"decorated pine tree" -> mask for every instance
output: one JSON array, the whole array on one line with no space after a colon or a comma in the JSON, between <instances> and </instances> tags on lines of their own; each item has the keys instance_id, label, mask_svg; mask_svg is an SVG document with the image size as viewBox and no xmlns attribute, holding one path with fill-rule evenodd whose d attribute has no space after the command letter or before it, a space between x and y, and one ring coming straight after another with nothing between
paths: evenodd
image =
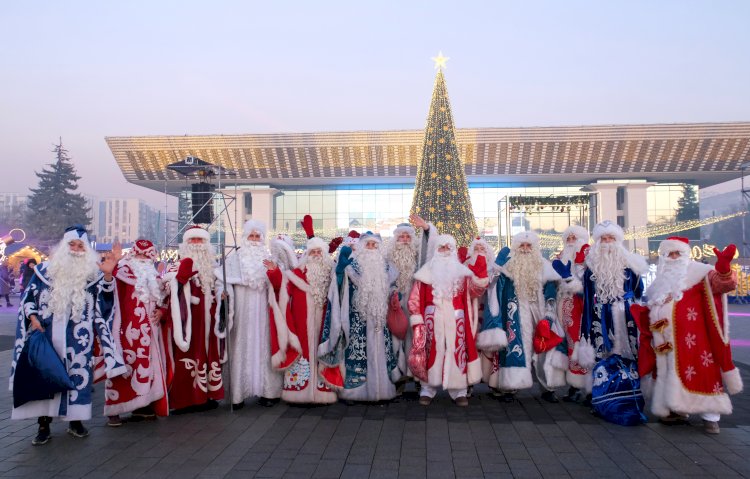
<instances>
[{"instance_id":1,"label":"decorated pine tree","mask_svg":"<svg viewBox=\"0 0 750 479\"><path fill-rule=\"evenodd\" d=\"M88 225L90 221L89 210L84 197L79 193L74 192L78 189L77 181L81 179L77 174L66 149L64 149L61 142L53 148L56 160L35 174L40 179L37 188L30 188L31 194L28 199L25 225L35 239L52 243L61 238L66 227L76 224Z\"/></svg>"},{"instance_id":2,"label":"decorated pine tree","mask_svg":"<svg viewBox=\"0 0 750 479\"><path fill-rule=\"evenodd\" d=\"M440 232L453 235L459 245L468 245L477 234L477 226L470 199L463 163L460 159L455 139L455 128L443 72L447 58L440 54L435 59L437 71L422 147L422 155L418 168L411 212L434 224Z\"/></svg>"}]
</instances>

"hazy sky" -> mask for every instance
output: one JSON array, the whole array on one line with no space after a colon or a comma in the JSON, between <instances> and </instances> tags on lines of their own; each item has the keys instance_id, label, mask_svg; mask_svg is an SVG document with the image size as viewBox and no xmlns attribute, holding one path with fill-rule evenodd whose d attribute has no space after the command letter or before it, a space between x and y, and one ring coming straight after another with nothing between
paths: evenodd
<instances>
[{"instance_id":1,"label":"hazy sky","mask_svg":"<svg viewBox=\"0 0 750 479\"><path fill-rule=\"evenodd\" d=\"M82 177L81 191L98 196L141 196L154 205L163 205L163 196L125 183L104 140L104 136L415 129L424 128L434 77L431 59L440 50L451 59L445 72L457 127L485 127L733 121L750 121L750 1L538 1L534 2L352 1L209 2L152 0L120 2L91 1L3 2L0 11L0 144L2 148L0 191L23 191L37 183L33 172L52 160L51 148L61 135Z\"/></svg>"}]
</instances>

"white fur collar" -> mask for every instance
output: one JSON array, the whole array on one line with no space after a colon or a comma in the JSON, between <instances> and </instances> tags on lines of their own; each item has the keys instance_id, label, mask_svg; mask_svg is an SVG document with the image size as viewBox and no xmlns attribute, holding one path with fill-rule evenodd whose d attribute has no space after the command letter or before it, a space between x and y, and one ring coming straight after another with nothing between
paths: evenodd
<instances>
[{"instance_id":1,"label":"white fur collar","mask_svg":"<svg viewBox=\"0 0 750 479\"><path fill-rule=\"evenodd\" d=\"M432 273L429 261L428 263L422 266L414 275L414 279L419 281L425 284L432 284L433 280L432 277ZM459 263L461 271L465 277L473 274L469 268L464 265Z\"/></svg>"},{"instance_id":2,"label":"white fur collar","mask_svg":"<svg viewBox=\"0 0 750 479\"><path fill-rule=\"evenodd\" d=\"M688 289L702 281L714 268L714 267L708 264L704 264L696 261L691 261L688 266L686 277L685 285L685 289Z\"/></svg>"}]
</instances>

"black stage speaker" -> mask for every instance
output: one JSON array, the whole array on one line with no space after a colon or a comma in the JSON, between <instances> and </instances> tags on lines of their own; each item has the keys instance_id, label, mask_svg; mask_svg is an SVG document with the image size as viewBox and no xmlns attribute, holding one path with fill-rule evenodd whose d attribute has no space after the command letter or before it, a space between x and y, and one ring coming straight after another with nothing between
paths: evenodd
<instances>
[{"instance_id":1,"label":"black stage speaker","mask_svg":"<svg viewBox=\"0 0 750 479\"><path fill-rule=\"evenodd\" d=\"M192 189L191 199L193 218L193 223L210 224L213 220L213 205L211 202L215 188L214 185L207 183L195 183L191 185ZM208 205L204 207L208 203Z\"/></svg>"}]
</instances>

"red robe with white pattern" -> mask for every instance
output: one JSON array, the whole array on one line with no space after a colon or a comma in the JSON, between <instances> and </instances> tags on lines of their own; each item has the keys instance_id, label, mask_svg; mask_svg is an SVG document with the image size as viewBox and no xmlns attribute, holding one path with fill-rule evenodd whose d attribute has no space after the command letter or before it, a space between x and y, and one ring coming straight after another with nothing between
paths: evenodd
<instances>
[{"instance_id":1,"label":"red robe with white pattern","mask_svg":"<svg viewBox=\"0 0 750 479\"><path fill-rule=\"evenodd\" d=\"M175 410L204 404L211 400L221 400L224 396L222 376L223 348L223 339L217 324L216 312L217 300L213 291L204 295L200 283L198 274L186 281L177 274L181 261L171 265L163 280L170 282L170 294L166 302L164 318L163 337L165 345L169 407Z\"/></svg>"},{"instance_id":2,"label":"red robe with white pattern","mask_svg":"<svg viewBox=\"0 0 750 479\"><path fill-rule=\"evenodd\" d=\"M481 381L482 370L472 326L476 321L472 299L480 297L487 287L488 283L485 269L483 278L477 278L467 269L467 275L461 288L450 301L437 299L433 297L432 276L431 269L427 266L420 269L415 275L415 281L409 299L410 323L412 327L421 324L425 325L427 356L427 379L430 386L447 389L464 389Z\"/></svg>"},{"instance_id":3,"label":"red robe with white pattern","mask_svg":"<svg viewBox=\"0 0 750 479\"><path fill-rule=\"evenodd\" d=\"M168 415L168 410L161 343L161 333L159 325L152 322L156 306L156 298L148 298L145 303L136 294L136 278L127 261L121 261L114 272L116 280L116 300L115 315L112 330L119 347L121 348L128 372L124 375L105 380L105 399L104 412L105 416L117 415L133 411L153 403L155 412L162 416Z\"/></svg>"},{"instance_id":4,"label":"red robe with white pattern","mask_svg":"<svg viewBox=\"0 0 750 479\"><path fill-rule=\"evenodd\" d=\"M318 348L328 304L316 305L306 278L305 267L283 272L277 268L267 273L275 291L279 291L279 301L280 309L285 312L284 328L276 328L276 334L286 336L288 340L278 340L277 344L287 344L284 353L273 355L273 366L284 371L284 380L281 398L287 402L298 403L335 403L338 399L332 387L343 388L343 377L338 367L327 367L318 360Z\"/></svg>"},{"instance_id":5,"label":"red robe with white pattern","mask_svg":"<svg viewBox=\"0 0 750 479\"><path fill-rule=\"evenodd\" d=\"M658 416L666 416L671 412L687 414L700 413L731 414L732 406L727 391L732 395L742 390L742 382L738 370L733 364L728 333L728 318L725 294L736 287L736 277L733 273L722 275L715 271L712 266L692 261L688 268L686 285L682 299L676 302L671 300L659 305L650 305L649 322L653 336L652 345L656 355L656 377L654 381L651 403L651 411Z\"/></svg>"}]
</instances>

